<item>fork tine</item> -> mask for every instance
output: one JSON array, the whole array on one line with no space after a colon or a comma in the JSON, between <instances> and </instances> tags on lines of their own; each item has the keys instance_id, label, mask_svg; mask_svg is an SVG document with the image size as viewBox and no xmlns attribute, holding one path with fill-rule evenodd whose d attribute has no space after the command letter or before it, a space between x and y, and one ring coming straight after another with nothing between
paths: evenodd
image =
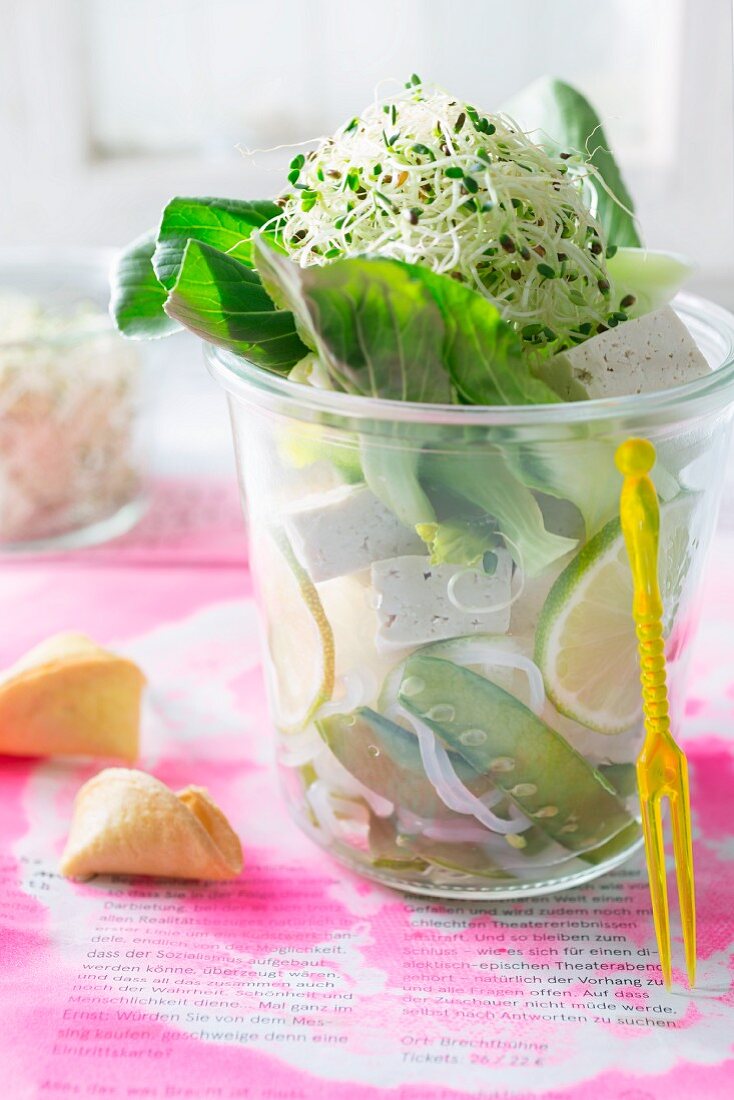
<instances>
[{"instance_id":1,"label":"fork tine","mask_svg":"<svg viewBox=\"0 0 734 1100\"><path fill-rule=\"evenodd\" d=\"M694 988L696 975L696 922L695 893L690 815L690 803L687 760L681 752L678 761L678 779L676 784L677 790L671 790L670 801L678 892L689 986Z\"/></svg>"},{"instance_id":2,"label":"fork tine","mask_svg":"<svg viewBox=\"0 0 734 1100\"><path fill-rule=\"evenodd\" d=\"M669 917L663 832L660 801L654 793L641 797L641 810L654 924L660 961L666 988L670 990L671 980L671 959ZM641 787L641 795L646 786L644 778Z\"/></svg>"},{"instance_id":3,"label":"fork tine","mask_svg":"<svg viewBox=\"0 0 734 1100\"><path fill-rule=\"evenodd\" d=\"M661 965L666 988L671 986L671 947L661 803L666 796L671 804L676 871L687 968L690 985L694 985L696 957L695 909L687 761L671 734L668 707L662 601L658 581L659 529L660 514L656 489L649 475L655 461L655 448L648 440L632 438L620 445L615 452L615 461L624 478L620 499L620 519L633 580L632 612L637 632L644 714L645 740L637 762L637 776L654 922Z\"/></svg>"}]
</instances>

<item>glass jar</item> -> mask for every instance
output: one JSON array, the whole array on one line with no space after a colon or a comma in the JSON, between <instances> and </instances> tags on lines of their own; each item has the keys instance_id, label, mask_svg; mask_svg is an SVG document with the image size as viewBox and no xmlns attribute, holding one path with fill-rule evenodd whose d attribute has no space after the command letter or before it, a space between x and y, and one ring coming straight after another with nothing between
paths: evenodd
<instances>
[{"instance_id":1,"label":"glass jar","mask_svg":"<svg viewBox=\"0 0 734 1100\"><path fill-rule=\"evenodd\" d=\"M99 542L130 529L143 512L143 452L140 423L141 350L118 334L108 315L110 252L103 250L4 249L0 251L0 551L33 551L75 547Z\"/></svg>"},{"instance_id":2,"label":"glass jar","mask_svg":"<svg viewBox=\"0 0 734 1100\"><path fill-rule=\"evenodd\" d=\"M558 405L492 408L409 404L358 397L292 383L218 349L207 348L210 369L227 390L265 640L265 663L282 782L293 817L317 842L355 870L397 888L440 897L514 897L546 893L587 881L624 861L641 843L635 771L642 726L630 572L619 524L615 448L629 436L646 436L658 451L654 475L661 508L660 568L673 724L680 730L687 664L699 605L702 573L716 518L729 443L734 374L734 317L709 303L683 296L676 308L714 369L701 379L666 392Z\"/></svg>"}]
</instances>

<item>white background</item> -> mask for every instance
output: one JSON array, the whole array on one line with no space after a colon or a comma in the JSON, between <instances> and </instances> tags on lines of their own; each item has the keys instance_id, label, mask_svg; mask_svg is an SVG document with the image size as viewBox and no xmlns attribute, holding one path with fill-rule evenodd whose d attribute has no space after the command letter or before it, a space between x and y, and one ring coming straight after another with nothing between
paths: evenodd
<instances>
[{"instance_id":1,"label":"white background","mask_svg":"<svg viewBox=\"0 0 734 1100\"><path fill-rule=\"evenodd\" d=\"M734 307L734 207L731 0L422 0L0 0L0 244L120 244L154 224L165 201L175 193L266 197L280 189L291 151L272 147L328 133L367 104L380 80L405 80L414 71L491 111L536 76L552 73L579 85L598 107L637 204L647 244L685 252L697 263L696 288ZM230 462L221 402L207 389L194 341L177 337L171 344L165 376L176 380L168 398L177 411L163 419L164 453L172 463ZM243 149L271 150L248 155Z\"/></svg>"}]
</instances>

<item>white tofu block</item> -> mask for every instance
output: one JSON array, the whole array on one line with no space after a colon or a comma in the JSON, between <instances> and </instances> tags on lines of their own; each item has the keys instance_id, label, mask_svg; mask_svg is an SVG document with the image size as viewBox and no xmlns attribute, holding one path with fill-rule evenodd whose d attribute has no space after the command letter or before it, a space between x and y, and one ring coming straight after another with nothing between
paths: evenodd
<instances>
[{"instance_id":1,"label":"white tofu block","mask_svg":"<svg viewBox=\"0 0 734 1100\"><path fill-rule=\"evenodd\" d=\"M372 585L375 593L379 626L377 634L378 646L412 646L456 637L483 633L504 634L509 630L512 564L509 552L500 548L496 551L497 567L493 575L454 564L431 565L428 557L421 555L402 556L373 564L371 571Z\"/></svg>"},{"instance_id":2,"label":"white tofu block","mask_svg":"<svg viewBox=\"0 0 734 1100\"><path fill-rule=\"evenodd\" d=\"M286 529L299 557L313 580L318 582L353 573L370 566L373 562L406 554L417 554L426 547L415 531L407 527L365 486L354 487L341 487L316 497L289 513L286 519Z\"/></svg>"},{"instance_id":3,"label":"white tofu block","mask_svg":"<svg viewBox=\"0 0 734 1100\"><path fill-rule=\"evenodd\" d=\"M707 374L710 367L686 327L670 306L623 323L555 357L559 367L570 365L569 387L582 385L590 398L604 398L655 392L690 382Z\"/></svg>"}]
</instances>

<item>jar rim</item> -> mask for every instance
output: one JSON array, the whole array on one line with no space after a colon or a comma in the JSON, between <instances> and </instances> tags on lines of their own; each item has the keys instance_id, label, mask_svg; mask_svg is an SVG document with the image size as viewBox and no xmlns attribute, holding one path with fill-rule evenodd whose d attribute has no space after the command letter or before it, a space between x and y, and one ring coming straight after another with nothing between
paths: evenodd
<instances>
[{"instance_id":1,"label":"jar rim","mask_svg":"<svg viewBox=\"0 0 734 1100\"><path fill-rule=\"evenodd\" d=\"M707 374L685 384L647 393L550 404L493 406L419 403L372 397L310 387L262 369L244 358L210 343L205 344L205 357L210 371L228 393L249 403L262 403L262 396L277 400L284 411L322 413L355 420L426 423L454 426L543 426L585 423L669 412L691 414L691 404L717 397L725 405L727 392L734 389L734 314L707 299L686 293L677 295L672 305L687 327L706 331L718 341L720 363Z\"/></svg>"}]
</instances>

